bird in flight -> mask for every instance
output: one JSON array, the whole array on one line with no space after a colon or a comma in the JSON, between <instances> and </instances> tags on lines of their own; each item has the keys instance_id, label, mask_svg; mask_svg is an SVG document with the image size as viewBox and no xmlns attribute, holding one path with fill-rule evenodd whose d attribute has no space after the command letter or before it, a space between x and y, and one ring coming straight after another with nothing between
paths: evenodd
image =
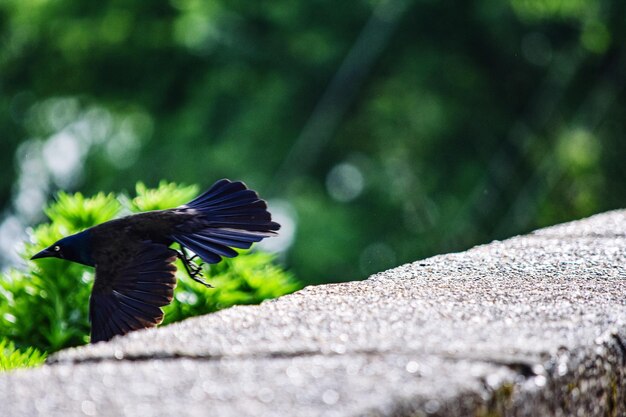
<instances>
[{"instance_id":1,"label":"bird in flight","mask_svg":"<svg viewBox=\"0 0 626 417\"><path fill-rule=\"evenodd\" d=\"M201 267L192 261L197 257L208 264L217 263L224 257L235 257L239 253L232 248L247 249L254 243L275 235L280 225L272 220L265 201L261 199L255 191L248 189L243 182L222 179L218 181L207 191L190 202L177 208L140 213L106 222L60 240L35 255L31 259L54 257L95 267L95 279L90 299L89 314L91 325L91 343L108 340L117 335L123 335L131 331L156 326L164 319L161 307L171 303L176 280L174 263L178 257L191 278L209 287L201 278ZM178 243L180 251L169 247L174 243ZM195 254L191 257L187 249Z\"/></svg>"}]
</instances>

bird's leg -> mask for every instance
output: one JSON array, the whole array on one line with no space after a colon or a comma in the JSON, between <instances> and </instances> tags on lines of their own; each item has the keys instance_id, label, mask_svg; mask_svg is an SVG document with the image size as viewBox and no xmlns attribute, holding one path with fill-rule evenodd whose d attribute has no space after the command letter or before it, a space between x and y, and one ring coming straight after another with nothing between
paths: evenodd
<instances>
[{"instance_id":1,"label":"bird's leg","mask_svg":"<svg viewBox=\"0 0 626 417\"><path fill-rule=\"evenodd\" d=\"M189 257L184 247L181 244L181 250L177 252L178 256L182 263L189 277L195 281L200 283L209 288L214 288L212 285L206 282L201 278L202 274L202 269L201 265L197 265L192 261L199 256L196 255Z\"/></svg>"}]
</instances>

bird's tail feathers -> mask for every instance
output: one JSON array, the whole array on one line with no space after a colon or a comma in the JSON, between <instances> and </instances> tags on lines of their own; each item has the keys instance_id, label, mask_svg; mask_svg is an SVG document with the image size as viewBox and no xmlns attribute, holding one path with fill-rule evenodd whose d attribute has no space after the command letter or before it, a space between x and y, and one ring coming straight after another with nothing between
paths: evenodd
<instances>
[{"instance_id":1,"label":"bird's tail feathers","mask_svg":"<svg viewBox=\"0 0 626 417\"><path fill-rule=\"evenodd\" d=\"M271 215L267 210L267 203L260 198L256 192L247 188L245 184L239 181L233 182L223 179L214 184L208 191L181 207L198 211L204 219L196 230L178 233L172 236L173 240L186 247L195 253L207 263L218 263L222 257L233 257L238 254L233 248L248 249L254 242L258 242L267 237L274 236L280 225L272 220Z\"/></svg>"}]
</instances>

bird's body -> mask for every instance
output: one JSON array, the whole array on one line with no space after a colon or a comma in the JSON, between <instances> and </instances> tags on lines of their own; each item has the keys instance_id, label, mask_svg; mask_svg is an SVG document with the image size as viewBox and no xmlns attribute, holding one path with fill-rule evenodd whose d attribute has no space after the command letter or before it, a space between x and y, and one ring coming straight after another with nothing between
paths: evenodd
<instances>
[{"instance_id":1,"label":"bird's body","mask_svg":"<svg viewBox=\"0 0 626 417\"><path fill-rule=\"evenodd\" d=\"M207 263L217 263L224 257L234 257L238 253L231 248L248 249L253 243L273 235L280 226L272 221L265 202L253 191L246 188L243 183L220 179L206 192L191 202L178 208L140 213L106 222L60 240L31 258L57 257L97 268L96 276L90 300L91 342L97 342L138 329L155 326L162 321L163 313L160 308L171 301L176 282L174 261L179 257L192 277L201 282L196 276L199 271L191 266L184 248L188 248ZM180 252L169 247L176 242L182 247Z\"/></svg>"}]
</instances>

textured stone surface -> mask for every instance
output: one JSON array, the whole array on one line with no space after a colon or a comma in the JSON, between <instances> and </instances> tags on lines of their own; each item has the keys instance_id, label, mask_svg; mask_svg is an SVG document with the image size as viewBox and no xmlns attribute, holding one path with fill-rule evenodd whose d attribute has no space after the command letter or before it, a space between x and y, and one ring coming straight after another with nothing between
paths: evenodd
<instances>
[{"instance_id":1,"label":"textured stone surface","mask_svg":"<svg viewBox=\"0 0 626 417\"><path fill-rule=\"evenodd\" d=\"M0 377L0 402L7 415L160 415L199 416L203 415L330 416L382 415L386 416L451 415L625 415L626 305L626 211L615 211L579 221L540 230L530 235L484 245L462 253L437 256L378 274L365 281L310 287L294 294L256 306L238 307L153 330L137 332L106 343L64 351L51 358L51 364L37 370L19 371Z\"/></svg>"}]
</instances>

